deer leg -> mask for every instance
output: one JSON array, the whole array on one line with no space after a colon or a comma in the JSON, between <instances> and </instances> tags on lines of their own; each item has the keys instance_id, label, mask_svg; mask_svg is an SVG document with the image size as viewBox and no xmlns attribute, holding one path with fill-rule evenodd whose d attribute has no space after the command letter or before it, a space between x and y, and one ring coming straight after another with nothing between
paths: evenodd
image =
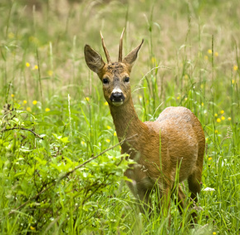
<instances>
[{"instance_id":1,"label":"deer leg","mask_svg":"<svg viewBox=\"0 0 240 235\"><path fill-rule=\"evenodd\" d=\"M185 208L184 202L186 197L182 190L180 186L178 186L177 193L176 191L178 199L174 201L176 202L175 203L178 207L179 212L182 216L183 209Z\"/></svg>"},{"instance_id":2,"label":"deer leg","mask_svg":"<svg viewBox=\"0 0 240 235\"><path fill-rule=\"evenodd\" d=\"M170 210L170 205L171 191L171 187L167 186L166 185L164 189L163 190L161 186L158 187L159 191L159 204L160 208L159 208L164 218L167 218L165 217L169 216L169 227L171 223L171 217L169 212Z\"/></svg>"},{"instance_id":3,"label":"deer leg","mask_svg":"<svg viewBox=\"0 0 240 235\"><path fill-rule=\"evenodd\" d=\"M201 183L201 171L196 171L198 172L195 172L191 175L189 176L188 181L189 189L191 193L191 199L194 203L194 208L196 208L196 204L198 200L197 196L200 192L201 188L200 181ZM196 212L192 212L192 215L191 213L194 223L198 222L197 221L196 219L197 215Z\"/></svg>"},{"instance_id":4,"label":"deer leg","mask_svg":"<svg viewBox=\"0 0 240 235\"><path fill-rule=\"evenodd\" d=\"M150 190L148 190L140 188L138 191L138 197L139 199L140 211L143 213L149 212L147 213L151 214L151 205L150 194Z\"/></svg>"},{"instance_id":5,"label":"deer leg","mask_svg":"<svg viewBox=\"0 0 240 235\"><path fill-rule=\"evenodd\" d=\"M141 183L137 182L134 180L131 181L133 182L126 181L127 184L133 194L137 199L139 204L141 213L149 212L150 214L151 210L151 203L150 196L151 190L146 189Z\"/></svg>"}]
</instances>

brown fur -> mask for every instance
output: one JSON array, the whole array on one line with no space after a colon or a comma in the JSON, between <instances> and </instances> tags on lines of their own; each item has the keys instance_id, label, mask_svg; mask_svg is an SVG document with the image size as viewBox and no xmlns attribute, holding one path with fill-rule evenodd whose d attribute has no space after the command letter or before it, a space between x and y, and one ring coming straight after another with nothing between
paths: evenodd
<instances>
[{"instance_id":1,"label":"brown fur","mask_svg":"<svg viewBox=\"0 0 240 235\"><path fill-rule=\"evenodd\" d=\"M109 82L108 84L103 84L103 90L105 98L109 104L110 109L119 141L121 141L126 138L134 137L122 144L122 153L129 153L130 158L134 159L137 163L130 167L124 174L133 181L127 182L128 186L136 197L146 203L146 209L150 200L149 195L153 188L157 185L162 195L167 200L175 183L177 167L180 168L178 179L181 182L187 179L191 194L191 198L197 202L197 196L200 192L200 186L203 163L204 150L205 146L205 137L200 122L196 117L189 109L182 107L168 107L162 112L156 121L152 122L141 122L136 114L132 100L131 93L130 82L125 82L124 79L130 76L131 69L136 58L142 43L137 47L122 61L113 63L105 64L100 55L87 45L85 47L85 56L86 62L90 69L97 73L101 81L107 78ZM114 88L119 88L125 99L123 103L118 105L112 102L111 97ZM178 199L180 203L180 212L184 205L185 196L179 186L178 189Z\"/></svg>"}]
</instances>

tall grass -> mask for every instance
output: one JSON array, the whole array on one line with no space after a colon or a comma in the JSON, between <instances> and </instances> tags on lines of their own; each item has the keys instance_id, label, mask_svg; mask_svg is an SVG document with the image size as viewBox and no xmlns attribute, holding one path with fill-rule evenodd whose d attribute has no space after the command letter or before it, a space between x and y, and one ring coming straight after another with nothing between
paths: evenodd
<instances>
[{"instance_id":1,"label":"tall grass","mask_svg":"<svg viewBox=\"0 0 240 235\"><path fill-rule=\"evenodd\" d=\"M228 1L195 1L191 2L163 1L53 1L3 1L0 5L1 20L0 43L1 56L0 63L0 102L2 110L0 125L0 230L1 234L26 234L30 233L49 234L226 234L238 234L240 226L240 95L239 90L240 72L239 39L240 4L238 0ZM112 58L116 58L119 37L123 27L127 27L123 50L126 54L144 38L144 44L132 74L132 94L137 112L142 121L156 119L161 111L168 106L184 106L192 110L201 122L206 136L206 148L202 181L202 191L199 197L198 223L193 229L189 224L189 211L187 207L180 217L176 204L171 204L171 226L154 203L152 217L139 213L138 204L123 182L123 173L128 163L121 160L120 149L108 107L103 97L100 80L86 67L83 51L84 44L89 44L103 55L99 30L103 33ZM184 191L188 195L187 187L183 184ZM153 202L158 197L154 193Z\"/></svg>"}]
</instances>

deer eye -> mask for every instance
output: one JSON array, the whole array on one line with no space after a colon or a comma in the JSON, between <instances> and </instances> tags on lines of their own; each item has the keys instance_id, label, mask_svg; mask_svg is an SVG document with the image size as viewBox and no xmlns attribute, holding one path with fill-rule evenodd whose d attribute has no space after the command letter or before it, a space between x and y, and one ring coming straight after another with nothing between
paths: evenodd
<instances>
[{"instance_id":1,"label":"deer eye","mask_svg":"<svg viewBox=\"0 0 240 235\"><path fill-rule=\"evenodd\" d=\"M130 78L129 77L125 77L124 80L124 82L127 82L125 83L129 82Z\"/></svg>"},{"instance_id":2,"label":"deer eye","mask_svg":"<svg viewBox=\"0 0 240 235\"><path fill-rule=\"evenodd\" d=\"M102 84L108 84L109 82L108 78L103 78L102 82L104 83Z\"/></svg>"}]
</instances>

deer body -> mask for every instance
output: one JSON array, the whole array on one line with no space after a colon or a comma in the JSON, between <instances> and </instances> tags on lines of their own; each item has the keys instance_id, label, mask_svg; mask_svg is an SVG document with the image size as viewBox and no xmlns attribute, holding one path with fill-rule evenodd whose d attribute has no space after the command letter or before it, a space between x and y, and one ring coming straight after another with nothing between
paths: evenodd
<instances>
[{"instance_id":1,"label":"deer body","mask_svg":"<svg viewBox=\"0 0 240 235\"><path fill-rule=\"evenodd\" d=\"M178 173L178 182L188 179L189 189L193 200L197 201L197 194L200 193L200 186L205 144L205 137L200 122L196 117L189 109L182 107L168 107L162 112L156 121L152 122L141 122L136 114L132 100L130 84L130 75L133 64L137 57L138 52L143 42L122 60L122 36L121 36L118 62L112 63L102 38L103 47L107 58L108 63L104 63L100 55L87 45L85 47L85 60L90 69L97 73L103 84L103 90L105 98L109 104L111 113L119 141L125 139L129 139L122 144L122 153L127 153L136 163L127 170L124 174L133 181L131 182L127 181L128 186L136 197L147 205L151 202L149 196L153 188L157 185L162 195L168 198L175 183L177 171ZM185 197L179 186L178 191L178 199L180 203L180 207L184 208L184 201Z\"/></svg>"}]
</instances>

